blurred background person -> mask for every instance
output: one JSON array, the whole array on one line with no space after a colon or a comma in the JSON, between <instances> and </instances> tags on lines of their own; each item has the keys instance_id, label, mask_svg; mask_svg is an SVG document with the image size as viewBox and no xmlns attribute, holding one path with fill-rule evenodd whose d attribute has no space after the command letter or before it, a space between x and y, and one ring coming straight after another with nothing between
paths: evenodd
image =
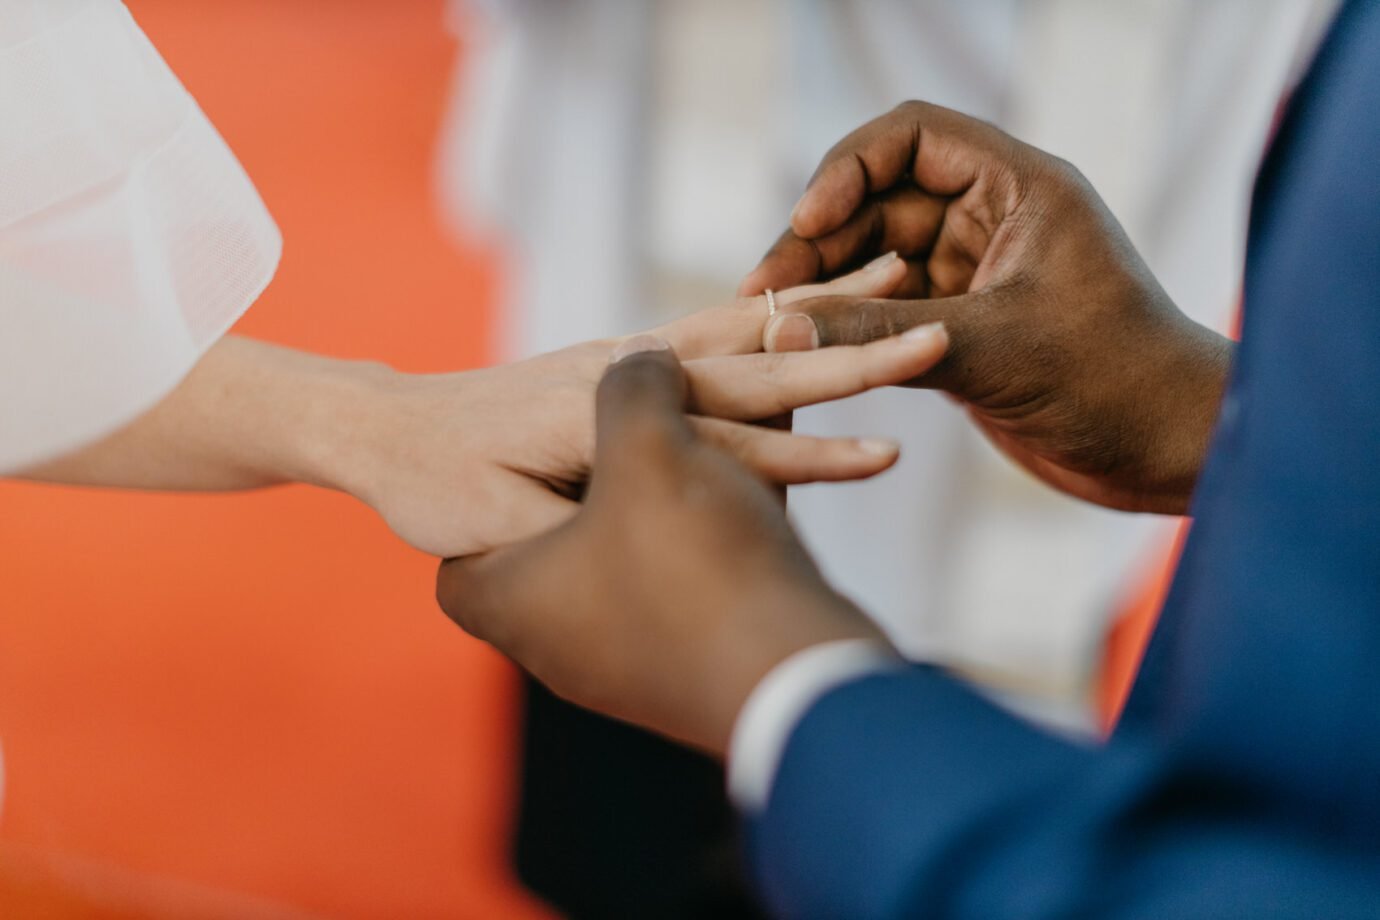
<instances>
[{"instance_id":1,"label":"blurred background person","mask_svg":"<svg viewBox=\"0 0 1380 920\"><path fill-rule=\"evenodd\" d=\"M1304 45L1325 23L1334 4L1307 0L1146 0L1108 5L1086 0L713 0L635 4L607 0L453 0L453 26L466 40L438 162L443 203L460 237L500 243L507 249L495 348L515 357L567 343L591 320L629 331L737 284L751 258L782 230L778 223L828 147L858 124L909 98L924 99L982 117L1077 164L1100 191L1172 298L1195 320L1229 330L1240 286L1249 188L1275 111ZM1030 716L1087 729L1116 701L1094 699L1109 624L1129 607L1153 613L1154 574L1171 548L1174 525L1061 501L1004 462L939 395L879 391L796 414L796 430L833 433L857 425L903 433L903 461L879 481L792 492L792 516L830 579L873 615L908 656L962 666ZM722 866L728 825L717 770L696 756L569 708L528 684L524 788L517 854L522 877L557 904L586 916L632 902L647 908L726 885L711 866Z\"/></svg>"}]
</instances>

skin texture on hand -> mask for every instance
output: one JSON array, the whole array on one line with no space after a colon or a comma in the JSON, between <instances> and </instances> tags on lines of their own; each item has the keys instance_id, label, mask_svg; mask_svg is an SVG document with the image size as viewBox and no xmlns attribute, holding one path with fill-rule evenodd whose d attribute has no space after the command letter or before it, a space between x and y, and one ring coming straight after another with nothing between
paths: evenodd
<instances>
[{"instance_id":1,"label":"skin texture on hand","mask_svg":"<svg viewBox=\"0 0 1380 920\"><path fill-rule=\"evenodd\" d=\"M406 375L376 364L334 360L232 336L214 346L177 390L147 414L98 444L24 473L30 479L88 485L168 490L233 490L298 481L339 489L369 503L404 540L425 552L444 557L488 550L551 528L574 513L591 466L595 387L618 340L593 341L511 365L450 374ZM903 381L929 366L925 351L900 341L806 354L760 354L767 305L760 296L692 314L657 331L685 355L691 407L700 436L728 450L771 484L862 478L894 464L898 451L892 442L809 438L750 424L779 416L801 406ZM901 278L902 266L890 263L830 283L777 294L779 307L823 292L877 297L890 291Z\"/></svg>"},{"instance_id":2,"label":"skin texture on hand","mask_svg":"<svg viewBox=\"0 0 1380 920\"><path fill-rule=\"evenodd\" d=\"M552 528L575 514L591 469L594 446L594 394L610 356L623 339L585 343L519 363L460 374L394 378L366 429L375 432L367 459L353 467L346 490L370 503L407 542L437 556L466 555L489 550ZM892 441L808 438L752 424L802 406L905 380L930 363L926 349L897 339L854 348L787 355L757 354L767 310L759 297L696 313L662 327L655 333L684 355L693 425L701 437L731 452L764 480L776 485L867 477L890 467L898 456ZM889 290L900 276L898 265L838 280L832 289ZM817 287L777 294L780 307L821 291Z\"/></svg>"},{"instance_id":3,"label":"skin texture on hand","mask_svg":"<svg viewBox=\"0 0 1380 920\"><path fill-rule=\"evenodd\" d=\"M464 629L498 648L567 700L722 755L738 714L755 685L776 665L799 650L834 639L867 638L884 641L871 622L827 585L792 531L772 491L737 461L699 435L683 411L692 398L691 378L664 342L641 340L630 345L641 349L612 364L599 387L596 458L588 496L577 516L551 532L488 554L442 563L436 594L443 609ZM933 364L946 347L942 331L932 330L914 340Z\"/></svg>"},{"instance_id":4,"label":"skin texture on hand","mask_svg":"<svg viewBox=\"0 0 1380 920\"><path fill-rule=\"evenodd\" d=\"M963 403L981 430L1009 456L1051 485L1082 499L1125 510L1184 513L1207 448L1232 355L1231 342L1185 317L1165 294L1092 188L1072 166L972 118L925 103L908 103L852 133L828 153L794 212L790 228L744 282L743 291L824 279L888 250L897 250L908 268L891 299L829 297L796 303L790 308L812 317L820 345L866 342L923 323L943 321L953 341L948 357L914 384L947 390ZM780 349L768 327L766 345Z\"/></svg>"}]
</instances>

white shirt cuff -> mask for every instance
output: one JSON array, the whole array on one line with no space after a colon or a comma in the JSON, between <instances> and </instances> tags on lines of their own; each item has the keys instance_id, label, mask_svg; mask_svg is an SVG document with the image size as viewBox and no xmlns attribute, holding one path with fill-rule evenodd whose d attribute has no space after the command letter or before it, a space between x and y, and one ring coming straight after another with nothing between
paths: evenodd
<instances>
[{"instance_id":1,"label":"white shirt cuff","mask_svg":"<svg viewBox=\"0 0 1380 920\"><path fill-rule=\"evenodd\" d=\"M798 723L818 700L837 687L869 675L899 668L905 663L890 646L880 640L850 639L827 642L801 650L775 666L753 690L738 717L731 737L727 761L727 781L730 798L743 811L756 812L765 809L784 749Z\"/></svg>"}]
</instances>

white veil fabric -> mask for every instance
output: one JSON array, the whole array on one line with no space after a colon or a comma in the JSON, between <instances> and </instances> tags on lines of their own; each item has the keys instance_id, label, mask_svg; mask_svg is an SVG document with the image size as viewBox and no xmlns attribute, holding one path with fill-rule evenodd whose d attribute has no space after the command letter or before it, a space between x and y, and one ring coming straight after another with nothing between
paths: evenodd
<instances>
[{"instance_id":1,"label":"white veil fabric","mask_svg":"<svg viewBox=\"0 0 1380 920\"><path fill-rule=\"evenodd\" d=\"M11 471L66 453L119 428L166 395L267 286L278 264L282 238L250 180L219 135L118 0L0 0L0 472Z\"/></svg>"}]
</instances>

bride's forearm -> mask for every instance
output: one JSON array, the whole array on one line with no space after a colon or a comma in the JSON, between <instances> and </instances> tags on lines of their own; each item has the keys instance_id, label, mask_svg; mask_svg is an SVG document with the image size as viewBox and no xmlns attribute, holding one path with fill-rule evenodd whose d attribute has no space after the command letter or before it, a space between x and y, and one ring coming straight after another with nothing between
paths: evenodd
<instances>
[{"instance_id":1,"label":"bride's forearm","mask_svg":"<svg viewBox=\"0 0 1380 920\"><path fill-rule=\"evenodd\" d=\"M147 413L115 433L72 454L22 472L21 478L60 483L135 489L201 491L242 490L295 481L346 489L350 464L367 441L376 395L394 372L379 365L321 357L236 336L228 336L215 345L173 392Z\"/></svg>"},{"instance_id":2,"label":"bride's forearm","mask_svg":"<svg viewBox=\"0 0 1380 920\"><path fill-rule=\"evenodd\" d=\"M441 374L404 374L376 364L326 358L229 336L211 349L175 391L141 417L100 442L24 472L29 479L107 487L189 491L240 490L296 481L337 489L367 503L409 544L429 554L451 556L487 551L543 532L570 518L577 506L572 499L589 477L596 389L616 340L592 341L511 365ZM699 430L769 482L780 484L864 478L895 462L895 445L849 439L796 438L745 423L803 406L911 379L937 361L947 340L892 339L857 348L774 355L759 354L768 306L763 297L709 309L664 326L656 333L686 361L690 402ZM774 294L778 305L819 295L886 296L906 273L905 261L893 258L833 282Z\"/></svg>"}]
</instances>

